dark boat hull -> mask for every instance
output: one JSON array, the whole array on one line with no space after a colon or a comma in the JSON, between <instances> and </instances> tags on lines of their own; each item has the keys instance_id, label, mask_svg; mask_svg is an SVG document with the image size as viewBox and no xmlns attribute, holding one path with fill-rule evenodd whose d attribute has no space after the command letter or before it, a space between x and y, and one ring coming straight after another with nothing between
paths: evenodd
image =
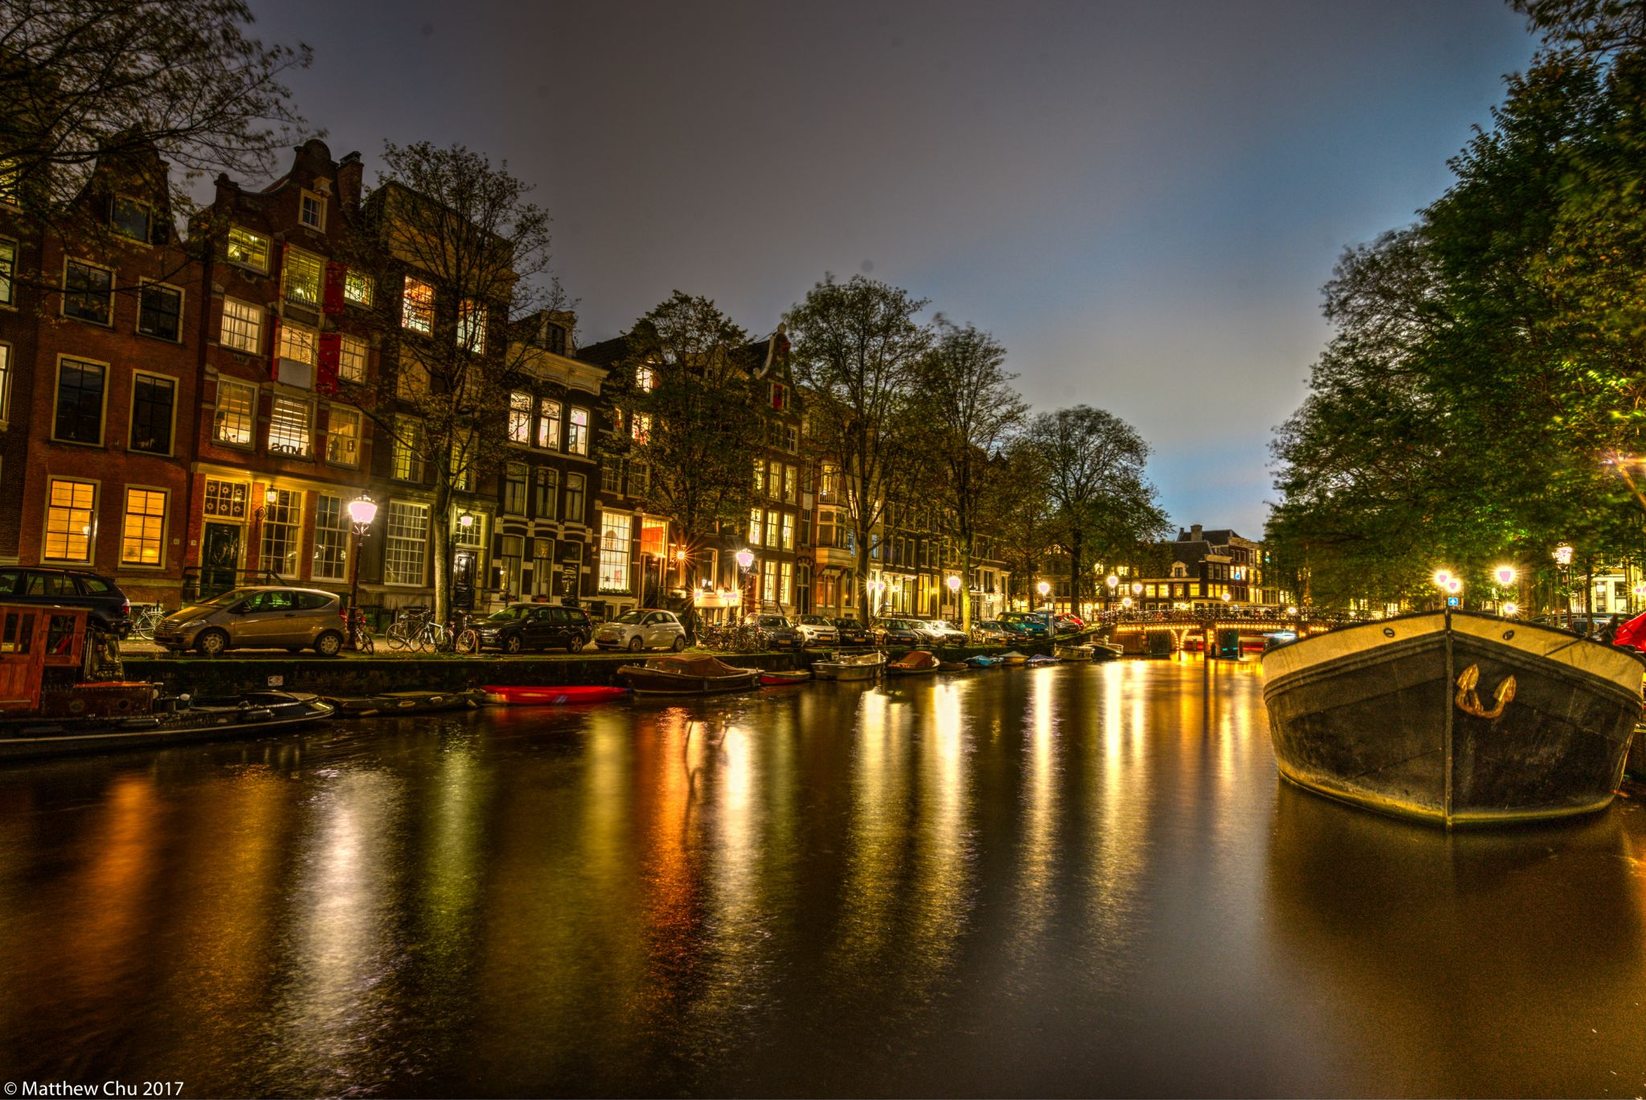
<instances>
[{"instance_id":1,"label":"dark boat hull","mask_svg":"<svg viewBox=\"0 0 1646 1100\"><path fill-rule=\"evenodd\" d=\"M1631 653L1543 627L1482 615L1434 612L1355 626L1277 647L1263 656L1264 692L1277 764L1283 777L1305 788L1379 811L1454 826L1548 819L1596 811L1609 804L1620 781L1631 734L1641 715L1641 661Z\"/></svg>"},{"instance_id":2,"label":"dark boat hull","mask_svg":"<svg viewBox=\"0 0 1646 1100\"><path fill-rule=\"evenodd\" d=\"M250 738L298 728L332 718L336 708L315 696L304 693L268 693L247 695L248 706L203 704L169 714L118 719L10 721L0 731L0 759L26 758L150 748L194 741Z\"/></svg>"}]
</instances>

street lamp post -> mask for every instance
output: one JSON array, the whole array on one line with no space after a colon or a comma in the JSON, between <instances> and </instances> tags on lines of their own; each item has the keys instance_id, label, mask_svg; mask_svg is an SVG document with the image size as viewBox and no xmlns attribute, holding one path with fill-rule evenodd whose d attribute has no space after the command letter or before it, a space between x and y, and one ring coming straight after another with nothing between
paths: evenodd
<instances>
[{"instance_id":1,"label":"street lamp post","mask_svg":"<svg viewBox=\"0 0 1646 1100\"><path fill-rule=\"evenodd\" d=\"M745 546L734 555L735 560L740 570L739 588L740 598L744 603L743 612L745 616L750 613L749 603L754 602L743 595L750 585L748 577L754 561L754 554Z\"/></svg>"},{"instance_id":2,"label":"street lamp post","mask_svg":"<svg viewBox=\"0 0 1646 1100\"><path fill-rule=\"evenodd\" d=\"M1565 616L1565 626L1571 626L1571 605L1569 587L1569 568L1572 562L1574 553L1573 546L1563 543L1554 548L1553 557L1557 566L1557 582L1559 586L1561 599Z\"/></svg>"},{"instance_id":3,"label":"street lamp post","mask_svg":"<svg viewBox=\"0 0 1646 1100\"><path fill-rule=\"evenodd\" d=\"M350 571L351 575L347 634L351 650L357 650L359 642L357 621L358 615L359 549L361 541L375 518L378 506L369 496L363 493L348 503L347 508L351 523Z\"/></svg>"}]
</instances>

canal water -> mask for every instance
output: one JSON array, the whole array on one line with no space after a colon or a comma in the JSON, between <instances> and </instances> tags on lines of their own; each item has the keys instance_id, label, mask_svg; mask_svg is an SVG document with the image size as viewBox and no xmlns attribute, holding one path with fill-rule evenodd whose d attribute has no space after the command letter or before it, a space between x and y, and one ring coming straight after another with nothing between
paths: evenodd
<instances>
[{"instance_id":1,"label":"canal water","mask_svg":"<svg viewBox=\"0 0 1646 1100\"><path fill-rule=\"evenodd\" d=\"M876 685L818 684L721 699L358 722L282 739L0 767L0 1077L7 1082L184 1082L184 1095L1643 1095L1646 1079L1646 811L1632 798L1575 825L1450 836L1331 803L1282 784L1271 760L1256 664L1221 665L1204 696L1201 664L1194 659L981 672Z\"/></svg>"}]
</instances>

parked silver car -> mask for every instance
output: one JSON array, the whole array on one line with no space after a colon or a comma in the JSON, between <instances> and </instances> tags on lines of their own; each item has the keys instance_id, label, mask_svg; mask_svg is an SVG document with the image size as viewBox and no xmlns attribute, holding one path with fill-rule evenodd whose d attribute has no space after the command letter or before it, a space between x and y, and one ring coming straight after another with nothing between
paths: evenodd
<instances>
[{"instance_id":1,"label":"parked silver car","mask_svg":"<svg viewBox=\"0 0 1646 1100\"><path fill-rule=\"evenodd\" d=\"M923 620L921 624L935 644L947 646L962 646L967 644L968 639L966 633L953 624L940 620Z\"/></svg>"},{"instance_id":2,"label":"parked silver car","mask_svg":"<svg viewBox=\"0 0 1646 1100\"><path fill-rule=\"evenodd\" d=\"M598 627L593 636L594 643L601 649L622 649L637 652L644 649L660 648L678 651L686 647L685 629L673 612L653 609L636 609Z\"/></svg>"},{"instance_id":3,"label":"parked silver car","mask_svg":"<svg viewBox=\"0 0 1646 1100\"><path fill-rule=\"evenodd\" d=\"M154 632L154 643L173 651L193 648L211 657L229 648L285 648L294 653L310 646L323 655L336 655L344 642L344 627L339 596L323 590L282 586L253 586L238 588L203 603L187 606L163 619Z\"/></svg>"}]
</instances>

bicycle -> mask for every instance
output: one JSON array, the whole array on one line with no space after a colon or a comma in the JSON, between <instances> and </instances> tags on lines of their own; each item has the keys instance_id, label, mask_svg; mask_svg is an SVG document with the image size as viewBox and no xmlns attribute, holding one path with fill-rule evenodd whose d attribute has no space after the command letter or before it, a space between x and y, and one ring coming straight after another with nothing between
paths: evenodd
<instances>
[{"instance_id":1,"label":"bicycle","mask_svg":"<svg viewBox=\"0 0 1646 1100\"><path fill-rule=\"evenodd\" d=\"M166 610L163 604L151 604L139 605L135 608L132 626L129 637L143 641L152 641L155 629L166 616Z\"/></svg>"},{"instance_id":2,"label":"bicycle","mask_svg":"<svg viewBox=\"0 0 1646 1100\"><path fill-rule=\"evenodd\" d=\"M386 639L391 650L411 649L420 651L431 646L437 647L443 642L444 628L433 621L430 609L425 607L402 608L386 631Z\"/></svg>"},{"instance_id":3,"label":"bicycle","mask_svg":"<svg viewBox=\"0 0 1646 1100\"><path fill-rule=\"evenodd\" d=\"M478 632L469 624L469 615L462 610L454 613L448 635L453 651L460 654L472 654L478 652L479 646Z\"/></svg>"},{"instance_id":4,"label":"bicycle","mask_svg":"<svg viewBox=\"0 0 1646 1100\"><path fill-rule=\"evenodd\" d=\"M365 654L373 654L375 650L375 641L367 623L365 612L358 607L353 609L350 616L354 651Z\"/></svg>"}]
</instances>

